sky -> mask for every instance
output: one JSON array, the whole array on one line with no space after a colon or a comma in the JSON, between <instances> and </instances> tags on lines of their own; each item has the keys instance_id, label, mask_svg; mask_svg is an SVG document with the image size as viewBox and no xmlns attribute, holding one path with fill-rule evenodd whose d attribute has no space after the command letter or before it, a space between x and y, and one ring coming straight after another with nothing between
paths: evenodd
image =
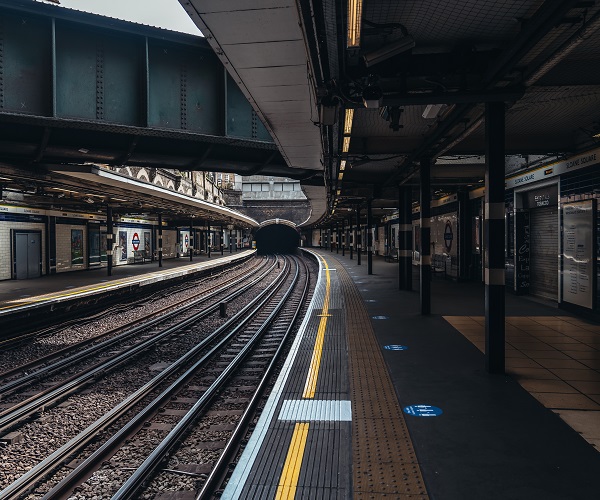
<instances>
[{"instance_id":1,"label":"sky","mask_svg":"<svg viewBox=\"0 0 600 500\"><path fill-rule=\"evenodd\" d=\"M178 0L60 0L60 6L139 23L197 35L201 34L180 4ZM43 0L36 0L45 3L53 3Z\"/></svg>"}]
</instances>

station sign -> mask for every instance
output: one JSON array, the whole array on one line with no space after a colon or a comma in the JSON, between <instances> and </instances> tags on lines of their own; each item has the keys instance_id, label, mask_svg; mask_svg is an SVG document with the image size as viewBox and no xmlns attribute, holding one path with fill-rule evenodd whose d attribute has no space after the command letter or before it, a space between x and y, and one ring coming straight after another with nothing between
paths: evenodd
<instances>
[{"instance_id":1,"label":"station sign","mask_svg":"<svg viewBox=\"0 0 600 500\"><path fill-rule=\"evenodd\" d=\"M565 173L594 165L600 163L600 148L595 149L587 152L564 160L543 166L520 175L514 176L506 179L505 185L506 189L511 189L526 184L554 177Z\"/></svg>"}]
</instances>

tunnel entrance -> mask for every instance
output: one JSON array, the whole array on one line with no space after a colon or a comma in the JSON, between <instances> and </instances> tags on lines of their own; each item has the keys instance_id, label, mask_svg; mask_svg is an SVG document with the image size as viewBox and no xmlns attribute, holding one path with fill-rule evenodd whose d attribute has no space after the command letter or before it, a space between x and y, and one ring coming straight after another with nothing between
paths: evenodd
<instances>
[{"instance_id":1,"label":"tunnel entrance","mask_svg":"<svg viewBox=\"0 0 600 500\"><path fill-rule=\"evenodd\" d=\"M261 255L277 253L283 253L285 254L296 253L300 242L300 236L296 230L288 225L278 224L271 224L258 229L255 235L257 249L257 253Z\"/></svg>"}]
</instances>

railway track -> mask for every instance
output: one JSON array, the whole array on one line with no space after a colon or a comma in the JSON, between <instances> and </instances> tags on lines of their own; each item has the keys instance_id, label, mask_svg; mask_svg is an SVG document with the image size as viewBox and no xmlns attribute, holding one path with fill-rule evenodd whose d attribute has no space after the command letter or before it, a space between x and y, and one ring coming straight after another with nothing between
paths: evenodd
<instances>
[{"instance_id":1,"label":"railway track","mask_svg":"<svg viewBox=\"0 0 600 500\"><path fill-rule=\"evenodd\" d=\"M308 274L302 259L286 260L279 270L274 262L270 270L278 275L259 292L248 284L241 289L240 295L252 293L253 299L233 312L233 316L223 321L207 335L202 336L185 348L180 356L165 364L157 374L94 419L23 474L4 484L0 499L24 497L37 498L91 498L96 478L106 475L115 476L109 481L103 481L103 486L111 485L111 494L119 498L137 498L142 487L149 487L149 497L174 486L183 477L193 483L194 492L202 483L206 492L217 489L227 467L229 458L238 446L271 375L306 297L308 286ZM189 471L194 465L187 465L187 472L176 464L164 467L165 461L188 449L182 442L186 439L199 442L193 429L210 427L215 411L225 411L227 419L237 422L219 426L220 432L231 436L229 443L220 448L210 465L211 474ZM173 328L176 344L206 315ZM96 367L99 371L90 375L79 388L87 384L94 385L97 379L105 376L107 368ZM131 455L131 442L140 443L134 454L137 459L127 463L120 457ZM21 425L24 419L44 412L37 409L10 425ZM155 434L166 434L157 445L155 438L138 437L148 433ZM219 306L218 302L209 307L213 316ZM112 474L111 463L118 463L117 474ZM132 471L130 478L124 478L124 471ZM304 276L301 285L296 284L300 275ZM163 354L155 359L170 359ZM63 466L70 461L72 470ZM222 409L233 405L235 410ZM120 366L126 362L112 361ZM185 460L176 458L179 464Z\"/></svg>"},{"instance_id":2,"label":"railway track","mask_svg":"<svg viewBox=\"0 0 600 500\"><path fill-rule=\"evenodd\" d=\"M30 371L54 358L63 356L88 344L92 344L140 321L136 310L143 310L143 321L159 316L185 304L188 301L224 287L229 284L235 284L239 279L255 275L265 264L264 260L252 259L210 276L192 280L169 286L148 296L109 307L98 307L97 312L91 312L84 318L76 317L70 320L64 320L58 325L53 325L29 332L24 332L12 338L0 338L0 349L3 354L1 361L4 371L0 373L0 381L20 371ZM43 355L29 361L10 359L9 355L25 345L32 358L36 356L36 352L43 351ZM64 331L69 338L86 337L72 345L59 349L52 349L58 342L52 343L51 339L59 337L59 342L64 342ZM106 318L114 318L116 314L121 318L134 317L129 321L123 321L120 325L110 328L103 328L102 321ZM157 304L157 308L151 311L147 311L149 304ZM172 300L173 295L182 297L178 300ZM95 332L91 335L85 334L86 330ZM106 330L99 334L94 333L98 330ZM41 346L36 350L37 345Z\"/></svg>"},{"instance_id":3,"label":"railway track","mask_svg":"<svg viewBox=\"0 0 600 500\"><path fill-rule=\"evenodd\" d=\"M263 276L259 276L250 281L244 276L226 284L233 287L224 296L223 288L219 288L197 299L183 305L179 304L149 321L134 327L125 328L120 334L57 361L35 371L29 372L9 381L0 382L0 396L5 402L14 403L10 408L0 412L0 433L9 430L24 419L36 414L42 409L59 402L73 392L78 390L122 364L176 335L183 328L216 312L223 301L228 302L238 297L254 287L263 280ZM48 387L40 388L34 395L16 402L6 397L15 391L31 384L47 384L50 376L55 375L59 378ZM102 359L89 365L88 359ZM109 349L118 349L106 354ZM269 270L275 267L274 262Z\"/></svg>"}]
</instances>

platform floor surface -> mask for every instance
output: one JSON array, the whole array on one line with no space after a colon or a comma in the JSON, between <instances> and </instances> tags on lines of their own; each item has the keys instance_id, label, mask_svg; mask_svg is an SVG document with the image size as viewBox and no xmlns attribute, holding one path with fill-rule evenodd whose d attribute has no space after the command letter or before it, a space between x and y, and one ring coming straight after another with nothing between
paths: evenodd
<instances>
[{"instance_id":1,"label":"platform floor surface","mask_svg":"<svg viewBox=\"0 0 600 500\"><path fill-rule=\"evenodd\" d=\"M206 262L210 262L222 257L220 253L213 253L210 258L206 255L195 256L190 263L189 257L163 259L163 267L158 267L158 261L116 266L112 268L112 276L107 276L107 267L59 273L52 275L45 275L38 278L19 280L0 280L0 308L17 304L21 300L25 302L33 297L102 284L109 284L120 280L136 278L154 272L174 270L187 266ZM230 253L224 252L224 257L241 255L242 250Z\"/></svg>"},{"instance_id":2,"label":"platform floor surface","mask_svg":"<svg viewBox=\"0 0 600 500\"><path fill-rule=\"evenodd\" d=\"M507 335L507 375L490 375L485 370L481 342L481 320L484 314L484 285L474 283L457 283L435 277L432 284L432 314L421 316L417 274L411 292L398 290L398 263L388 263L377 257L373 259L373 275L367 275L367 257L362 255L362 265L358 266L355 258L322 249L319 253L333 257L348 271L366 304L377 340L392 380L400 406L431 405L443 411L438 417L422 418L405 413L405 418L429 497L442 500L489 499L587 499L600 497L600 455L589 435L584 439L572 420L567 426L565 415L579 410L594 418L582 426L597 424L594 394L597 390L598 359L597 326L560 310L551 303L506 295ZM527 390L521 385L528 369L541 380L556 380L553 390L559 387L561 381L573 388L580 383L588 410L576 407L555 409L542 405L544 386L535 384ZM561 343L557 336L566 332L574 336L575 327L582 345L591 362L586 364L569 355L567 360L582 363L578 367L554 368L534 356L533 351L561 352L565 345L579 345L570 340ZM539 368L523 366L536 359L540 361ZM530 337L534 331L542 331L544 339ZM582 370L581 374L565 371L556 375L555 370ZM547 370L552 376L545 379L538 370ZM391 350L384 347L402 345L404 350ZM530 335L525 339L517 339L518 335ZM572 377L588 379L576 381Z\"/></svg>"},{"instance_id":3,"label":"platform floor surface","mask_svg":"<svg viewBox=\"0 0 600 500\"><path fill-rule=\"evenodd\" d=\"M326 258L329 267L339 269L326 311L324 303L312 312L310 337L299 358L306 373L324 316L333 328L346 324L346 336L324 339L323 366L327 366L320 388L326 390L313 396L322 412L330 411L327 401L352 400L352 431L348 422L313 423L312 430L318 431L307 450L311 470L297 470L300 482L319 484L318 476L332 464L329 452L352 453L353 466L344 460L336 462L337 472L324 474L328 482L314 491L307 487L296 498L312 498L315 493L324 498L429 498L443 500L545 499L555 500L600 498L600 365L600 327L557 308L555 304L506 294L507 338L507 375L489 375L484 369L483 340L484 286L476 283L457 283L435 276L432 285L432 313L426 317L420 314L417 267L413 281L414 291L398 291L398 264L374 258L372 275L367 275L367 259L363 254L361 266L346 253L312 249ZM111 278L104 269L67 273L32 280L0 281L0 303L42 294L53 293L190 265L189 259L165 259L163 269L152 263L114 267ZM308 432L308 428L281 419L279 438L286 442ZM423 418L402 412L403 407L435 406L443 411L440 416ZM293 400L300 400L305 378L289 382ZM277 463L294 460L295 451L282 445ZM396 475L402 482L403 493L385 481ZM221 255L194 257L193 264L219 259ZM262 492L254 491L259 497L274 494L272 481ZM364 431L368 441L353 441L356 429ZM383 447L374 438L392 434ZM336 381L336 393L326 392L330 381ZM397 405L380 403L391 394ZM378 380L389 378L391 390ZM324 440L334 429L334 442ZM311 473L317 483L306 480Z\"/></svg>"}]
</instances>

